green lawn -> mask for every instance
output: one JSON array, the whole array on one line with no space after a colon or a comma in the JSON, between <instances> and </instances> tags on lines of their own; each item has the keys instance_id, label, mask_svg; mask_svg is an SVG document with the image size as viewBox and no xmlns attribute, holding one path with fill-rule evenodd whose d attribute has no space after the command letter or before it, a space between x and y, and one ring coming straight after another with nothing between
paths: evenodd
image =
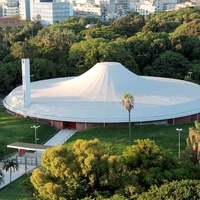
<instances>
[{"instance_id":1,"label":"green lawn","mask_svg":"<svg viewBox=\"0 0 200 200\"><path fill-rule=\"evenodd\" d=\"M14 142L19 141L23 142L34 143L35 141L35 134L34 129L29 128L33 125L40 125L40 128L37 129L37 136L39 139L38 143L41 144L43 143L53 136L57 131L45 123L34 121L30 119L16 117L16 116L8 114L3 106L0 106L0 151L1 151L6 155L15 151L18 151L15 149L7 148L7 145ZM31 197L24 192L22 187L21 184L20 184L25 177L22 177L17 180L13 182L11 188L7 186L4 188L0 190L0 200L15 200L19 199L26 198L31 200Z\"/></svg>"},{"instance_id":2,"label":"green lawn","mask_svg":"<svg viewBox=\"0 0 200 200\"><path fill-rule=\"evenodd\" d=\"M181 133L181 150L184 150L186 146L186 139L188 136L188 131L189 127L193 127L195 125L192 123L186 123L188 124L172 125L138 125L132 126L132 135L133 141L137 139L143 139L148 138L155 141L158 145L172 153L178 157L178 133L175 128L182 128L183 130ZM129 131L128 127L105 127L103 128L93 128L78 132L65 143L64 145L71 149L73 144L77 139L81 139L90 140L96 138L98 138L103 145L108 149L110 153L115 154L121 154L125 147L129 145Z\"/></svg>"},{"instance_id":3,"label":"green lawn","mask_svg":"<svg viewBox=\"0 0 200 200\"><path fill-rule=\"evenodd\" d=\"M34 129L29 128L33 125L40 125L40 128L37 129L37 137L39 138L38 143L40 144L44 143L47 139L53 136L57 131L45 123L39 122L24 118L20 118L10 114L6 112L4 107L0 105L0 151L2 151L4 155L6 155L13 152L14 151L18 151L15 149L7 148L7 145L17 141L19 142L23 142L34 143L35 141L35 134Z\"/></svg>"},{"instance_id":4,"label":"green lawn","mask_svg":"<svg viewBox=\"0 0 200 200\"><path fill-rule=\"evenodd\" d=\"M32 198L29 194L25 193L21 184L21 183L26 177L26 175L25 175L21 177L14 182L12 183L11 187L7 186L6 187L1 189L0 192L0 200L16 200L23 199L32 200L35 198Z\"/></svg>"}]
</instances>

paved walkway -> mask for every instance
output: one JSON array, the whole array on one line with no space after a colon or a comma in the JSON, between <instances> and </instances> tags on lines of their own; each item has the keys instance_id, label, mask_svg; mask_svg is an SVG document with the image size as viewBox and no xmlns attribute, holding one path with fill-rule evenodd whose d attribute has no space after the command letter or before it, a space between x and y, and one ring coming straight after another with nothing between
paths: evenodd
<instances>
[{"instance_id":1,"label":"paved walkway","mask_svg":"<svg viewBox=\"0 0 200 200\"><path fill-rule=\"evenodd\" d=\"M55 146L60 145L61 145L65 142L76 132L75 129L65 129L60 131L48 141L44 144L47 145ZM23 175L28 171L30 171L37 167L35 166L37 165L27 165L25 168L25 164L19 164L19 170L17 171L12 173L12 181L16 180L17 179ZM10 180L10 173L5 171L3 171L4 177L4 183L0 185L0 188L2 188L9 184ZM42 153L38 152L38 160L41 161L41 154ZM0 169L2 169L3 163L0 162ZM16 158L16 155L13 155L12 158ZM35 153L31 154L34 155Z\"/></svg>"},{"instance_id":2,"label":"paved walkway","mask_svg":"<svg viewBox=\"0 0 200 200\"><path fill-rule=\"evenodd\" d=\"M65 142L75 133L75 129L64 129L62 130L61 130L53 137L48 141L44 144L47 145L54 146L61 145Z\"/></svg>"}]
</instances>

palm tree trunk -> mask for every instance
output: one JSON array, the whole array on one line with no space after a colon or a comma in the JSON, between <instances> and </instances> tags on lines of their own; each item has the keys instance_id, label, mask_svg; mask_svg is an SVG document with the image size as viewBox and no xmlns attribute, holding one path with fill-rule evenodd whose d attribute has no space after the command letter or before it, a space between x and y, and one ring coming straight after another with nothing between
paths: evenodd
<instances>
[{"instance_id":1,"label":"palm tree trunk","mask_svg":"<svg viewBox=\"0 0 200 200\"><path fill-rule=\"evenodd\" d=\"M11 187L11 182L12 170L10 168L10 180L9 187Z\"/></svg>"},{"instance_id":2,"label":"palm tree trunk","mask_svg":"<svg viewBox=\"0 0 200 200\"><path fill-rule=\"evenodd\" d=\"M132 137L131 132L131 128L130 115L130 110L129 113L129 140L131 145L132 143Z\"/></svg>"}]
</instances>

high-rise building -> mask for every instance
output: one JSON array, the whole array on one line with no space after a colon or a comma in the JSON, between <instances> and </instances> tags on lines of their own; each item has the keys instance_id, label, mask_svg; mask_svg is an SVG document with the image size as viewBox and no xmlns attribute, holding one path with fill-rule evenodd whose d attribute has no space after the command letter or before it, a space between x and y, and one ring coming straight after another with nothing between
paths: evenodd
<instances>
[{"instance_id":1,"label":"high-rise building","mask_svg":"<svg viewBox=\"0 0 200 200\"><path fill-rule=\"evenodd\" d=\"M19 0L19 12L21 19L27 20L31 20L30 13L30 0Z\"/></svg>"},{"instance_id":2,"label":"high-rise building","mask_svg":"<svg viewBox=\"0 0 200 200\"><path fill-rule=\"evenodd\" d=\"M129 10L130 8L130 0L116 0L116 3L121 5L123 10Z\"/></svg>"},{"instance_id":3,"label":"high-rise building","mask_svg":"<svg viewBox=\"0 0 200 200\"><path fill-rule=\"evenodd\" d=\"M50 24L54 24L55 23L66 19L73 15L73 11L71 3L67 0L19 0L19 5L20 15L22 19L36 21L39 17L40 19L40 21L43 26L46 26Z\"/></svg>"}]
</instances>

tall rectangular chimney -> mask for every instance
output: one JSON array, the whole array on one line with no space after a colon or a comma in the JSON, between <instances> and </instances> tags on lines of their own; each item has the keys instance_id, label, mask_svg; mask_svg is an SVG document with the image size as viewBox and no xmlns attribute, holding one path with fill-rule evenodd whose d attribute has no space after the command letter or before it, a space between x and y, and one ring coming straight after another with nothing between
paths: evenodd
<instances>
[{"instance_id":1,"label":"tall rectangular chimney","mask_svg":"<svg viewBox=\"0 0 200 200\"><path fill-rule=\"evenodd\" d=\"M21 60L22 64L22 76L23 92L24 108L27 108L30 104L30 98L31 100L30 95L30 60L26 58L27 59L23 59Z\"/></svg>"}]
</instances>

